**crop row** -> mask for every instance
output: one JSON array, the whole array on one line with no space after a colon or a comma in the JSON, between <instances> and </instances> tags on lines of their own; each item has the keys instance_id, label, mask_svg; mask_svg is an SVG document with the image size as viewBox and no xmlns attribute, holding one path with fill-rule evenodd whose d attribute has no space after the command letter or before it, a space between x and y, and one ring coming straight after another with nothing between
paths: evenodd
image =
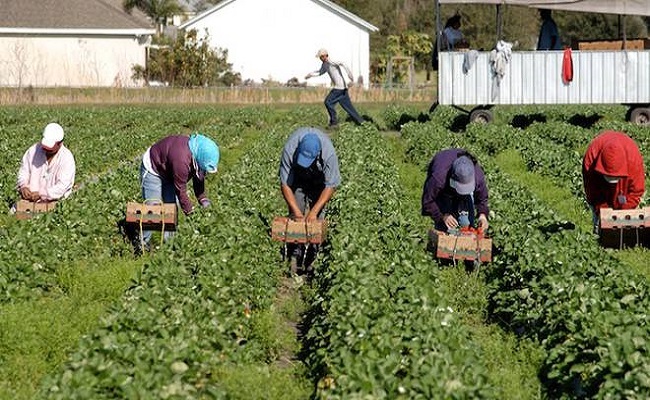
<instances>
[{"instance_id":1,"label":"crop row","mask_svg":"<svg viewBox=\"0 0 650 400\"><path fill-rule=\"evenodd\" d=\"M436 128L435 124L413 124L403 128L403 136L412 143L411 158L423 167L428 160L419 151L428 147L433 151L442 147L457 146L468 148L476 154L486 170L492 211L492 232L498 252L485 277L490 286L491 319L521 335L535 339L546 349L546 357L540 375L550 396L565 398L646 398L650 392L649 356L645 350L650 329L645 321L649 302L647 298L648 287L643 279L625 270L623 265L599 248L593 235L574 230L565 230L548 205L541 202L524 187L501 173L489 155L512 144L507 138L502 143L494 136L500 129L486 128L483 142L475 140L482 127L472 127L467 135L454 134Z\"/></svg>"},{"instance_id":2,"label":"crop row","mask_svg":"<svg viewBox=\"0 0 650 400\"><path fill-rule=\"evenodd\" d=\"M317 383L317 397L330 399L381 398L491 398L496 393L487 378L485 365L468 329L441 295L435 262L425 253L422 238L425 234L414 223L420 216L406 205L396 168L378 131L368 127L341 130L336 139L344 183L331 203L330 214L332 226L326 260L315 270L317 293L312 304L313 316L307 336L308 354L307 363Z\"/></svg>"},{"instance_id":3,"label":"crop row","mask_svg":"<svg viewBox=\"0 0 650 400\"><path fill-rule=\"evenodd\" d=\"M183 221L175 238L160 250L146 263L141 277L104 319L101 327L83 339L61 370L44 383L43 396L49 398L180 398L225 397L226 393L217 380L218 368L267 361L274 355L264 340L259 340L261 319L271 307L279 276L277 245L271 242L264 219L278 212L277 183L268 175L277 169L277 158L284 133L271 132L244 155L232 171L220 176L218 188L213 181L209 184L214 206L208 210L199 210Z\"/></svg>"}]
</instances>

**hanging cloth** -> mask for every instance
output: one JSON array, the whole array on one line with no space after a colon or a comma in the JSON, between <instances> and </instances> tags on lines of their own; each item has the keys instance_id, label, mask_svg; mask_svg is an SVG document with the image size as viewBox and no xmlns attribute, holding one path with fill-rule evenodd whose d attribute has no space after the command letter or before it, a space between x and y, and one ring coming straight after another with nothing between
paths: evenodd
<instances>
[{"instance_id":1,"label":"hanging cloth","mask_svg":"<svg viewBox=\"0 0 650 400\"><path fill-rule=\"evenodd\" d=\"M573 72L572 53L571 48L567 47L564 51L563 57L562 68L562 80L565 85L568 85L573 79Z\"/></svg>"}]
</instances>

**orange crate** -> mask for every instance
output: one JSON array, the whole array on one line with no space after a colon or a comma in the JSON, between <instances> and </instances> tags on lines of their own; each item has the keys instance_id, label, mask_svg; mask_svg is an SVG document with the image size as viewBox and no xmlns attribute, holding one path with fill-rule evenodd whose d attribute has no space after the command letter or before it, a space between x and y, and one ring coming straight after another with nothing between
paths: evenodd
<instances>
[{"instance_id":1,"label":"orange crate","mask_svg":"<svg viewBox=\"0 0 650 400\"><path fill-rule=\"evenodd\" d=\"M275 217L272 223L272 239L278 241L290 243L305 243L320 244L326 239L327 224L325 220L319 220L312 222L300 222L292 220L287 217Z\"/></svg>"}]
</instances>

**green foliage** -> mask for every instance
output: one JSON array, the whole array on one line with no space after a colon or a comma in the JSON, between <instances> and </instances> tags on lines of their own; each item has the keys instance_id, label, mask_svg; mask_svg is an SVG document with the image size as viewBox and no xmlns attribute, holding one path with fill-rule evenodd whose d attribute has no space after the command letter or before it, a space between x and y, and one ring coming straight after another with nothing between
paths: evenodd
<instances>
[{"instance_id":1,"label":"green foliage","mask_svg":"<svg viewBox=\"0 0 650 400\"><path fill-rule=\"evenodd\" d=\"M200 37L195 29L179 34L176 40L167 43L168 39L163 39L161 47L151 50L149 59L146 67L138 65L133 67L133 79L143 79L148 82L153 81L163 82L171 86L186 87L192 87L222 85L227 86L241 84L241 78L239 73L234 73L231 69L232 65L227 62L227 50L213 49L210 44L208 35Z\"/></svg>"}]
</instances>

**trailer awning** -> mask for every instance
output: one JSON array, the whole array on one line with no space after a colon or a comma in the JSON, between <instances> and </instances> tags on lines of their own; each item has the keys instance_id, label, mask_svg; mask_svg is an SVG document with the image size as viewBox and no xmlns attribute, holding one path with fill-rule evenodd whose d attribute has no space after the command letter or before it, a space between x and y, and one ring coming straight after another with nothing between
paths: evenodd
<instances>
[{"instance_id":1,"label":"trailer awning","mask_svg":"<svg viewBox=\"0 0 650 400\"><path fill-rule=\"evenodd\" d=\"M439 0L439 4L479 4L510 5L525 6L535 8L543 8L557 10L597 13L627 15L633 15L650 16L650 0Z\"/></svg>"}]
</instances>

